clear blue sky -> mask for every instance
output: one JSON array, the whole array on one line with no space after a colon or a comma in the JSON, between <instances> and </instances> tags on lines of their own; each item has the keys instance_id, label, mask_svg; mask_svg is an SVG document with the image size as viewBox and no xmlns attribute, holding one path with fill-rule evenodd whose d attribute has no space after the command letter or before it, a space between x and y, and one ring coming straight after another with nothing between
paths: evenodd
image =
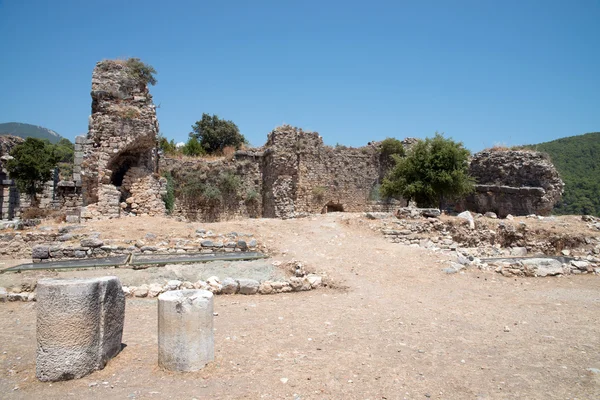
<instances>
[{"instance_id":1,"label":"clear blue sky","mask_svg":"<svg viewBox=\"0 0 600 400\"><path fill-rule=\"evenodd\" d=\"M86 132L91 106L91 73L96 62L103 59L138 57L156 68L158 84L151 88L163 136L185 142L192 124L206 112L234 121L253 145L263 145L270 130L284 123L319 132L327 144L358 146L388 137L427 137L438 131L464 143L473 152L496 144L513 145L539 142L600 130L600 0L520 1L505 0L441 1L261 1L51 0L0 0L0 122L25 122L50 128L70 139Z\"/></svg>"}]
</instances>

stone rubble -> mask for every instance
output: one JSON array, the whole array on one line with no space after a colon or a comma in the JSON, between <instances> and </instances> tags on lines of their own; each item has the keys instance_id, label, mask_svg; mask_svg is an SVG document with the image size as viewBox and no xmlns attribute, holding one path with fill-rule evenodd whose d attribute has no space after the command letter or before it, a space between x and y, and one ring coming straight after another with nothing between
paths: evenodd
<instances>
[{"instance_id":1,"label":"stone rubble","mask_svg":"<svg viewBox=\"0 0 600 400\"><path fill-rule=\"evenodd\" d=\"M422 247L432 251L454 254L455 258L448 266L441 270L448 274L454 274L469 268L492 271L508 276L552 276L572 274L600 274L600 237L559 234L550 235L533 231L523 222L513 224L511 219L501 220L491 214L485 216L468 212L461 213L454 219L445 219L426 217L418 210L399 212L400 218L379 219L371 228L381 232L389 241L406 245ZM581 218L588 223L590 229L594 227L595 217L585 216ZM557 259L557 253L569 258ZM562 249L562 246L570 246L570 249ZM535 215L530 218L541 219ZM527 260L520 259L528 256ZM550 222L552 217L547 217Z\"/></svg>"}]
</instances>

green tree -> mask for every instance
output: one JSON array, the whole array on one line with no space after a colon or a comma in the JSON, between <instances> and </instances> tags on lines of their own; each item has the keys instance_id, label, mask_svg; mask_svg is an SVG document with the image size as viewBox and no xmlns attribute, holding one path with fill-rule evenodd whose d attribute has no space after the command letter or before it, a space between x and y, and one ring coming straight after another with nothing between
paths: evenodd
<instances>
[{"instance_id":1,"label":"green tree","mask_svg":"<svg viewBox=\"0 0 600 400\"><path fill-rule=\"evenodd\" d=\"M158 142L158 146L160 150L162 150L164 154L169 155L177 154L178 150L175 142L173 138L170 141L165 137L159 134Z\"/></svg>"},{"instance_id":2,"label":"green tree","mask_svg":"<svg viewBox=\"0 0 600 400\"><path fill-rule=\"evenodd\" d=\"M68 180L72 179L73 170L74 154L74 144L66 138L62 138L59 142L53 145L53 150L55 155L57 159L60 178Z\"/></svg>"},{"instance_id":3,"label":"green tree","mask_svg":"<svg viewBox=\"0 0 600 400\"><path fill-rule=\"evenodd\" d=\"M199 141L206 152L210 154L218 152L222 152L225 147L230 146L240 149L241 145L247 142L245 138L240 132L236 124L231 121L221 119L216 115L211 115L203 113L201 120L196 122L192 127L193 132L190 133L190 137L194 137Z\"/></svg>"},{"instance_id":4,"label":"green tree","mask_svg":"<svg viewBox=\"0 0 600 400\"><path fill-rule=\"evenodd\" d=\"M474 179L468 175L468 160L470 153L461 143L445 138L440 134L436 132L435 136L416 143L409 151L405 157L393 155L395 165L384 180L380 190L384 197L401 197L415 200L419 206L426 207L438 206L442 208L444 201L458 198L471 192L474 188Z\"/></svg>"},{"instance_id":5,"label":"green tree","mask_svg":"<svg viewBox=\"0 0 600 400\"><path fill-rule=\"evenodd\" d=\"M24 142L14 147L11 152L12 159L7 162L7 169L10 177L15 180L20 190L29 194L34 204L36 200L36 193L42 189L43 183L51 179L53 171L57 164L59 159L55 153L55 148L49 142L34 138L27 138Z\"/></svg>"},{"instance_id":6,"label":"green tree","mask_svg":"<svg viewBox=\"0 0 600 400\"><path fill-rule=\"evenodd\" d=\"M198 156L206 154L206 153L204 149L201 144L196 137L190 137L184 146L182 147L182 151L184 155L193 156Z\"/></svg>"}]
</instances>

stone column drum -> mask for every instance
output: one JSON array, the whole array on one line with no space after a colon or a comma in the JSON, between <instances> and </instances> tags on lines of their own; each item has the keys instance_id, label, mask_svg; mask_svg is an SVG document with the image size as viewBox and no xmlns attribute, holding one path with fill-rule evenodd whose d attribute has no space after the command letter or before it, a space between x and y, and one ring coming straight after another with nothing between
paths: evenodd
<instances>
[{"instance_id":1,"label":"stone column drum","mask_svg":"<svg viewBox=\"0 0 600 400\"><path fill-rule=\"evenodd\" d=\"M158 362L160 367L173 371L198 371L208 363L214 360L213 306L213 295L210 291L202 290L177 290L163 293L158 298Z\"/></svg>"},{"instance_id":2,"label":"stone column drum","mask_svg":"<svg viewBox=\"0 0 600 400\"><path fill-rule=\"evenodd\" d=\"M40 279L37 284L37 342L36 375L40 381L56 381L80 378L94 371L104 368L108 360L120 352L124 320L125 298L119 278L113 276L87 279Z\"/></svg>"}]
</instances>

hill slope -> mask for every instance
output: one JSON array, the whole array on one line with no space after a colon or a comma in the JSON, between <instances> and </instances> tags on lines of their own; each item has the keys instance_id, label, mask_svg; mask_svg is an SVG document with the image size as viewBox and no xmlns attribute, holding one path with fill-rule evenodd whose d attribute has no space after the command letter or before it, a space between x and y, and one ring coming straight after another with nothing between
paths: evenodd
<instances>
[{"instance_id":1,"label":"hill slope","mask_svg":"<svg viewBox=\"0 0 600 400\"><path fill-rule=\"evenodd\" d=\"M47 139L54 144L62 139L61 135L54 131L43 127L24 123L11 122L9 123L4 123L0 124L0 135L9 135L18 136L23 138L32 137L42 139Z\"/></svg>"},{"instance_id":2,"label":"hill slope","mask_svg":"<svg viewBox=\"0 0 600 400\"><path fill-rule=\"evenodd\" d=\"M565 183L564 193L561 201L555 208L555 214L589 214L600 216L600 132L595 132L582 135L563 138L556 140L535 145L523 146L525 147L548 153Z\"/></svg>"}]
</instances>

